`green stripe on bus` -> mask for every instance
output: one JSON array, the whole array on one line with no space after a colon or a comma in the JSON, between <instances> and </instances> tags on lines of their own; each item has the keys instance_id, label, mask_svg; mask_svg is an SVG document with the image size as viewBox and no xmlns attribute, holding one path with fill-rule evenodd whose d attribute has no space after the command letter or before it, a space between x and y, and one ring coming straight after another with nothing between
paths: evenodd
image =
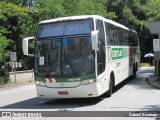
<instances>
[{"instance_id":1,"label":"green stripe on bus","mask_svg":"<svg viewBox=\"0 0 160 120\"><path fill-rule=\"evenodd\" d=\"M123 48L123 58L128 57L128 48Z\"/></svg>"},{"instance_id":2,"label":"green stripe on bus","mask_svg":"<svg viewBox=\"0 0 160 120\"><path fill-rule=\"evenodd\" d=\"M66 78L62 78L54 77L54 78L58 84L59 81L60 82L76 82L85 80L90 79L92 79L96 77L95 72L94 73L90 73L85 75L83 75L79 77ZM35 74L35 81L38 81L47 82L45 78L40 76L36 76Z\"/></svg>"},{"instance_id":3,"label":"green stripe on bus","mask_svg":"<svg viewBox=\"0 0 160 120\"><path fill-rule=\"evenodd\" d=\"M139 48L110 48L106 49L108 50L108 61L110 61L112 57L112 60L115 60L128 57L133 56L140 53L140 52Z\"/></svg>"},{"instance_id":4,"label":"green stripe on bus","mask_svg":"<svg viewBox=\"0 0 160 120\"><path fill-rule=\"evenodd\" d=\"M35 81L40 81L45 83L46 81L45 77L35 75Z\"/></svg>"}]
</instances>

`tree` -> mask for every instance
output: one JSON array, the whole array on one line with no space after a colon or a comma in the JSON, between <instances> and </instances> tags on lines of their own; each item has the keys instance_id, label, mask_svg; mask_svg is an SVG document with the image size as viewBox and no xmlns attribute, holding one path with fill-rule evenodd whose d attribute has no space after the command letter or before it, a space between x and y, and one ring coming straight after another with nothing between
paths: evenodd
<instances>
[{"instance_id":1,"label":"tree","mask_svg":"<svg viewBox=\"0 0 160 120\"><path fill-rule=\"evenodd\" d=\"M147 7L148 5L148 9L147 13L149 20L149 21L153 21L160 20L160 0L150 0L150 2L148 2Z\"/></svg>"},{"instance_id":2,"label":"tree","mask_svg":"<svg viewBox=\"0 0 160 120\"><path fill-rule=\"evenodd\" d=\"M152 37L148 30L145 26L145 25L148 21L150 17L148 16L148 12L150 12L153 7L150 6L152 0L107 0L107 3L106 1L105 5L108 9L108 11L113 12L117 15L117 18L113 20L126 26L137 31L139 38L139 40L141 48L142 62L144 58L143 55L147 52L151 52L153 50L152 45Z\"/></svg>"},{"instance_id":3,"label":"tree","mask_svg":"<svg viewBox=\"0 0 160 120\"><path fill-rule=\"evenodd\" d=\"M104 2L93 2L93 0L67 0L69 1L61 0L45 0L47 1L41 0L37 0L36 3L33 8L33 11L38 10L39 20L51 19L59 17L69 16L82 15L91 15L95 14L110 18L116 18L116 14L115 16L114 12L108 12L106 7L102 4L104 4Z\"/></svg>"},{"instance_id":4,"label":"tree","mask_svg":"<svg viewBox=\"0 0 160 120\"><path fill-rule=\"evenodd\" d=\"M3 52L5 50L6 52L4 53L8 56L9 55L9 51L22 51L21 46L21 39L23 39L19 36L21 36L23 31L22 30L20 25L21 21L22 18L27 15L28 9L26 8L21 7L12 3L1 2L0 5L0 20L3 27L0 32L0 42L2 43L0 48L1 48ZM22 52L18 52L18 55L22 54ZM2 55L0 55L0 58L2 58Z\"/></svg>"},{"instance_id":5,"label":"tree","mask_svg":"<svg viewBox=\"0 0 160 120\"><path fill-rule=\"evenodd\" d=\"M8 32L3 23L7 20L6 16L2 15L4 14L3 8L2 10L3 6L3 5L4 4L0 3L0 9L1 7L0 12L0 27L1 25L0 30L0 61L2 61L3 57L3 52L7 57L9 55L9 51L5 51L6 47L10 45L11 42L12 41L5 36L6 35L8 34Z\"/></svg>"},{"instance_id":6,"label":"tree","mask_svg":"<svg viewBox=\"0 0 160 120\"><path fill-rule=\"evenodd\" d=\"M106 7L104 5L104 1L98 2L100 1L88 0L89 1L83 0L70 0L69 2L65 3L64 2L64 6L66 9L66 14L67 16L78 15L98 15L106 17L112 19L110 18L114 18L118 17L113 13L115 12L108 12Z\"/></svg>"},{"instance_id":7,"label":"tree","mask_svg":"<svg viewBox=\"0 0 160 120\"><path fill-rule=\"evenodd\" d=\"M149 44L152 44L152 37L149 33L149 29L146 29L145 24L149 21L153 21L160 18L160 8L159 6L160 0L103 0L1 0L0 5L0 26L2 23L3 29L0 30L0 41L1 43L0 50L5 51L2 49L8 50L7 54L10 51L18 51L18 60L30 61L28 63L34 63L22 54L22 38L30 36L35 36L37 27L39 22L40 21L48 19L52 19L60 17L68 16L83 15L92 15L94 14L106 17L106 18L111 19L128 27L137 31L140 39L141 49L142 53L144 50L149 53L152 49L152 46ZM2 58L2 55L0 55L0 58ZM3 43L3 48L2 47Z\"/></svg>"},{"instance_id":8,"label":"tree","mask_svg":"<svg viewBox=\"0 0 160 120\"><path fill-rule=\"evenodd\" d=\"M65 16L65 9L63 5L63 2L65 1L61 0L44 0L46 1L42 0L37 0L32 10L34 12L32 12L34 15L36 10L37 12L38 20L40 21L42 20L51 19L62 16Z\"/></svg>"}]
</instances>

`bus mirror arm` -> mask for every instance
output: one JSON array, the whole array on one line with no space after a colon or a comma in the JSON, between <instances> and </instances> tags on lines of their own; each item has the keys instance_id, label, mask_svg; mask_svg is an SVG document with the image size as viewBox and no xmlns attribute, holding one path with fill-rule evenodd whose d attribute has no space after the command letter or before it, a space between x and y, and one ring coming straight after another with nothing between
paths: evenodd
<instances>
[{"instance_id":1,"label":"bus mirror arm","mask_svg":"<svg viewBox=\"0 0 160 120\"><path fill-rule=\"evenodd\" d=\"M35 55L33 54L29 54L28 51L29 45L29 41L35 39L35 37L26 37L28 38L24 38L22 43L23 51L24 55L33 57Z\"/></svg>"},{"instance_id":2,"label":"bus mirror arm","mask_svg":"<svg viewBox=\"0 0 160 120\"><path fill-rule=\"evenodd\" d=\"M91 34L92 48L93 50L98 51L98 35L99 31L95 30L97 31L92 31Z\"/></svg>"}]
</instances>

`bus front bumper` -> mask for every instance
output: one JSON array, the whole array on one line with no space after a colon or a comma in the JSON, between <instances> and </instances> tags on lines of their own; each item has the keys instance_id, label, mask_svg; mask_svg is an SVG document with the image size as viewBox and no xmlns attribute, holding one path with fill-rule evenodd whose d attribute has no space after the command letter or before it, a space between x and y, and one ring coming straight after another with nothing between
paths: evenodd
<instances>
[{"instance_id":1,"label":"bus front bumper","mask_svg":"<svg viewBox=\"0 0 160 120\"><path fill-rule=\"evenodd\" d=\"M101 96L99 95L103 93L98 92L98 87L96 82L91 84L86 85L82 85L77 87L71 88L50 88L36 85L37 92L37 96L43 98L83 98L92 97L96 97Z\"/></svg>"}]
</instances>

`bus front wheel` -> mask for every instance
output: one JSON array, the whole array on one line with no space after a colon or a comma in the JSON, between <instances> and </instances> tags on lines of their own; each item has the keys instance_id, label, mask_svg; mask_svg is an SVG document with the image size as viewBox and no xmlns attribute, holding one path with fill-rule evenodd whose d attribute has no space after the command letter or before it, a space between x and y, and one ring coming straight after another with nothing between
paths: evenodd
<instances>
[{"instance_id":1,"label":"bus front wheel","mask_svg":"<svg viewBox=\"0 0 160 120\"><path fill-rule=\"evenodd\" d=\"M114 84L114 75L113 72L110 76L110 78L109 89L106 94L107 97L111 97L111 96L113 92Z\"/></svg>"}]
</instances>

